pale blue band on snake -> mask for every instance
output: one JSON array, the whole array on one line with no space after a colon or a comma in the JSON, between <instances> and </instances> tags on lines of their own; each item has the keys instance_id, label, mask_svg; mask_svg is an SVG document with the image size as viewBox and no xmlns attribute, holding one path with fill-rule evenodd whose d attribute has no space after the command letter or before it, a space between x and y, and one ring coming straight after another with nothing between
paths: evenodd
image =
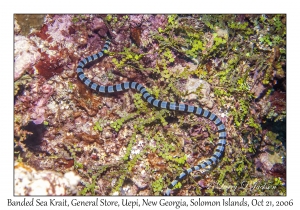
<instances>
[{"instance_id":1,"label":"pale blue band on snake","mask_svg":"<svg viewBox=\"0 0 300 210\"><path fill-rule=\"evenodd\" d=\"M183 171L180 175L175 178L168 187L164 194L165 195L170 195L172 190L177 183L183 179L189 174L194 171L202 169L210 165L215 164L219 161L225 150L226 138L226 134L225 127L221 120L217 116L211 112L200 107L180 103L163 101L157 99L148 92L144 86L136 82L126 82L110 86L105 86L96 84L86 77L83 71L87 64L93 61L98 59L104 55L104 51L108 50L110 43L107 39L103 48L99 53L89 56L85 58L80 61L77 67L77 73L80 80L87 86L97 92L104 93L112 93L126 90L130 89L134 89L138 91L142 94L143 99L152 105L158 108L171 110L174 111L180 111L194 114L200 116L204 117L212 121L216 125L219 136L219 140L217 144L216 148L212 156L203 161L199 164Z\"/></svg>"}]
</instances>

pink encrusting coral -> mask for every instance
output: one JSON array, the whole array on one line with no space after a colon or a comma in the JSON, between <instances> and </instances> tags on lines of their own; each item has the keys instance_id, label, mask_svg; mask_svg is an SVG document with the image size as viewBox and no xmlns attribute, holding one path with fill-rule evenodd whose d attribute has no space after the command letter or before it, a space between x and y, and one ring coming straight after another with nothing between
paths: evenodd
<instances>
[{"instance_id":1,"label":"pink encrusting coral","mask_svg":"<svg viewBox=\"0 0 300 210\"><path fill-rule=\"evenodd\" d=\"M72 55L78 45L78 40L76 36L72 35L74 33L74 29L71 26L73 25L71 16L69 15L62 16L58 15L54 15L52 19L46 17L46 23L40 32L32 35L31 38L33 40L37 43L40 48L41 56L40 60L35 66L39 73L47 79L57 74L59 74L63 71L65 66L69 64L73 58Z\"/></svg>"},{"instance_id":2,"label":"pink encrusting coral","mask_svg":"<svg viewBox=\"0 0 300 210\"><path fill-rule=\"evenodd\" d=\"M15 58L14 59L14 80L17 80L30 68L40 59L41 55L33 41L23 36L19 35L15 36L14 53Z\"/></svg>"},{"instance_id":3,"label":"pink encrusting coral","mask_svg":"<svg viewBox=\"0 0 300 210\"><path fill-rule=\"evenodd\" d=\"M108 30L104 22L101 18L94 18L92 22L92 25L91 26L93 31L96 31L99 35L100 36L105 38L107 35Z\"/></svg>"},{"instance_id":4,"label":"pink encrusting coral","mask_svg":"<svg viewBox=\"0 0 300 210\"><path fill-rule=\"evenodd\" d=\"M33 83L29 86L31 87L31 91L26 91L25 90L24 95L20 96L18 101L16 103L17 106L22 105L19 103L21 103L27 107L26 115L29 115L30 119L36 124L40 124L44 122L45 118L45 112L47 108L47 104L51 95L53 94L54 88L48 84L44 84L40 87L38 83Z\"/></svg>"},{"instance_id":5,"label":"pink encrusting coral","mask_svg":"<svg viewBox=\"0 0 300 210\"><path fill-rule=\"evenodd\" d=\"M70 15L65 15L63 16L59 15L55 15L52 20L52 23L48 25L48 29L47 33L52 39L52 43L60 46L63 44L67 46L68 45L72 45L73 43L73 39L69 34L69 29L72 24L73 26L72 20L71 22L72 18Z\"/></svg>"},{"instance_id":6,"label":"pink encrusting coral","mask_svg":"<svg viewBox=\"0 0 300 210\"><path fill-rule=\"evenodd\" d=\"M145 15L130 15L129 18L129 20L131 27L139 27L142 23L144 16Z\"/></svg>"},{"instance_id":7,"label":"pink encrusting coral","mask_svg":"<svg viewBox=\"0 0 300 210\"><path fill-rule=\"evenodd\" d=\"M47 84L44 84L41 88L41 93L42 91L41 97L35 105L32 110L33 110L32 115L31 113L31 118L35 120L32 121L36 124L40 124L44 122L45 118L44 114L45 112L46 106L51 95L52 95L53 91L53 87Z\"/></svg>"}]
</instances>

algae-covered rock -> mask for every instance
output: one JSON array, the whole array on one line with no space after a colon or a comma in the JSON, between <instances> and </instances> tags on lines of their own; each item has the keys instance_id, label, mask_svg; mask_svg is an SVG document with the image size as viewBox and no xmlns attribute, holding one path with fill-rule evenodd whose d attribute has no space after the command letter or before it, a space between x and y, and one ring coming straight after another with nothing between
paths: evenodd
<instances>
[{"instance_id":1,"label":"algae-covered rock","mask_svg":"<svg viewBox=\"0 0 300 210\"><path fill-rule=\"evenodd\" d=\"M186 100L191 101L195 101L195 100L199 101L201 105L205 106L210 109L213 107L213 101L210 97L210 90L211 92L210 84L205 81L200 79L190 78L187 81L185 86L184 89L187 93L187 95L183 98Z\"/></svg>"}]
</instances>

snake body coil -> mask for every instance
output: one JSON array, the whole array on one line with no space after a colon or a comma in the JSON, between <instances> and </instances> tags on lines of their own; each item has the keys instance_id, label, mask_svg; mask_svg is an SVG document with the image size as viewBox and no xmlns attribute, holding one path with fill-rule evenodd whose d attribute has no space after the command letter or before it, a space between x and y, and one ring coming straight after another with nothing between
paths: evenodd
<instances>
[{"instance_id":1,"label":"snake body coil","mask_svg":"<svg viewBox=\"0 0 300 210\"><path fill-rule=\"evenodd\" d=\"M219 135L219 140L216 148L212 156L208 158L199 164L188 169L184 171L172 181L168 188L165 192L165 195L171 195L171 190L178 182L184 178L193 171L202 169L210 165L215 164L219 161L225 150L226 138L226 134L225 127L221 120L214 114L209 111L202 108L189 105L185 104L179 104L175 102L168 102L159 100L155 98L148 92L144 86L136 82L126 82L118 84L111 86L107 86L99 85L93 82L84 75L83 69L87 64L93 61L98 59L104 55L104 51L108 50L110 43L109 39L105 44L103 48L99 53L89 56L85 58L80 61L77 67L77 73L79 78L85 85L94 90L101 93L110 93L122 91L129 89L135 89L141 93L144 100L150 104L154 106L159 108L166 109L174 111L180 111L189 113L193 113L196 115L204 117L212 121L217 126L217 130Z\"/></svg>"}]
</instances>

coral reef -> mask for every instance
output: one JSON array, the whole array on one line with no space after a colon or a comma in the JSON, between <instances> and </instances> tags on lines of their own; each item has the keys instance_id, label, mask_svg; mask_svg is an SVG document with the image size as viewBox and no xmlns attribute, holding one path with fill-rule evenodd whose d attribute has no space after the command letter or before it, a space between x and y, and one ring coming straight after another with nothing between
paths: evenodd
<instances>
[{"instance_id":1,"label":"coral reef","mask_svg":"<svg viewBox=\"0 0 300 210\"><path fill-rule=\"evenodd\" d=\"M45 15L41 17L25 17L31 20L38 18L35 29L24 33L26 24L19 17L15 17L14 90L14 134L16 195L161 195L171 181L184 170L198 163L212 154L216 144L217 128L209 120L193 115L158 109L143 101L140 94L133 91L103 95L90 90L76 78L76 66L80 60L101 50L108 37L113 41L107 54L85 70L86 75L97 84L110 85L133 80L144 85L150 93L161 100L181 102L206 108L220 117L226 128L228 143L224 156L218 165L204 170L196 171L176 185L172 193L176 195L286 195L286 124L286 16L282 14L276 15L204 15L200 14L120 15L73 15ZM225 186L261 186L272 186L268 189L243 187L229 188ZM51 176L50 182L44 179ZM30 183L30 188L23 187Z\"/></svg>"},{"instance_id":2,"label":"coral reef","mask_svg":"<svg viewBox=\"0 0 300 210\"><path fill-rule=\"evenodd\" d=\"M16 37L15 35L14 52L14 67L15 65L14 72L14 80L18 80L25 72L27 69L32 68L33 65L40 59L41 55L37 48L31 40L23 36L17 35Z\"/></svg>"}]
</instances>

